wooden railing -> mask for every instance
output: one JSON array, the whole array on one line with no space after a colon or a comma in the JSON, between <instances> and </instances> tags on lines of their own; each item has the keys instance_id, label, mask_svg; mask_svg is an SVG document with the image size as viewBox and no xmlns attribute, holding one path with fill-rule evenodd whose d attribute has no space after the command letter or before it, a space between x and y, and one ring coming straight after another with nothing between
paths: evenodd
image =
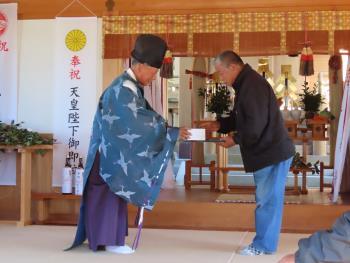
<instances>
[{"instance_id":1,"label":"wooden railing","mask_svg":"<svg viewBox=\"0 0 350 263\"><path fill-rule=\"evenodd\" d=\"M210 190L215 190L215 161L211 161L210 164L193 164L191 160L186 161L185 180L185 188L186 190L190 190L192 185L208 185L210 186ZM199 180L196 181L192 180L192 168L199 168ZM210 180L208 181L204 181L203 178L203 168L209 168L210 172Z\"/></svg>"}]
</instances>

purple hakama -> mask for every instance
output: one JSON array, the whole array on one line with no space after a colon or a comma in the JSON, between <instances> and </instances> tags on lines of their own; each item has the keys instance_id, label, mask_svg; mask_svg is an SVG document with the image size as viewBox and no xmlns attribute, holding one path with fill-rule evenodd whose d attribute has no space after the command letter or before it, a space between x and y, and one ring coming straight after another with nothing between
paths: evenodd
<instances>
[{"instance_id":1,"label":"purple hakama","mask_svg":"<svg viewBox=\"0 0 350 263\"><path fill-rule=\"evenodd\" d=\"M101 249L105 246L125 246L125 238L128 234L128 219L127 202L123 199L111 192L108 186L99 174L100 160L99 152L97 152L93 165L89 175L85 191L86 191L85 203L86 207L85 212L85 222L86 233L90 249L94 251Z\"/></svg>"}]
</instances>

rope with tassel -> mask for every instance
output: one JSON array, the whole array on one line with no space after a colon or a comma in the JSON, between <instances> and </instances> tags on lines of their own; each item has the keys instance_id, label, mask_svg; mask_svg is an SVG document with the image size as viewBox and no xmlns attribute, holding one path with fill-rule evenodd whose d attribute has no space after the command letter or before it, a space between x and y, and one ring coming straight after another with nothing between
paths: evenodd
<instances>
[{"instance_id":1,"label":"rope with tassel","mask_svg":"<svg viewBox=\"0 0 350 263\"><path fill-rule=\"evenodd\" d=\"M169 48L169 20L167 17L167 26L166 37L166 41L168 48L165 55L162 66L160 70L160 77L167 79L173 78L173 58L172 53Z\"/></svg>"},{"instance_id":2,"label":"rope with tassel","mask_svg":"<svg viewBox=\"0 0 350 263\"><path fill-rule=\"evenodd\" d=\"M301 76L305 76L305 84L306 82L306 76L310 76L314 74L314 73L313 52L310 46L312 44L311 43L308 39L306 24L306 18L304 13L304 42L303 44L304 46L301 53L300 64L299 73Z\"/></svg>"}]
</instances>

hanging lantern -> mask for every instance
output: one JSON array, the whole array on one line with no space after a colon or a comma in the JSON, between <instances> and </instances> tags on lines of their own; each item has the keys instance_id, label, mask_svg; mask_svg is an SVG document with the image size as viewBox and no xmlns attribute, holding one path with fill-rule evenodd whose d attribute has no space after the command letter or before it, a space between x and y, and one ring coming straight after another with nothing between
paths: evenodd
<instances>
[{"instance_id":1,"label":"hanging lantern","mask_svg":"<svg viewBox=\"0 0 350 263\"><path fill-rule=\"evenodd\" d=\"M299 74L302 76L310 76L314 74L313 52L310 46L305 46L302 50L300 61L300 63Z\"/></svg>"},{"instance_id":2,"label":"hanging lantern","mask_svg":"<svg viewBox=\"0 0 350 263\"><path fill-rule=\"evenodd\" d=\"M163 78L170 79L168 78L173 78L173 59L172 54L170 50L167 50L166 52L162 66L160 70L160 76Z\"/></svg>"}]
</instances>

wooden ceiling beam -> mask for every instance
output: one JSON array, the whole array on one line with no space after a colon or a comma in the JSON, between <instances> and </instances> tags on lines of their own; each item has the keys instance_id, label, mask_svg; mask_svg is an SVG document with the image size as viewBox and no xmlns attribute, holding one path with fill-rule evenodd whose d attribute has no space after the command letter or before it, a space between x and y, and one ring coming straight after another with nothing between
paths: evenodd
<instances>
[{"instance_id":1,"label":"wooden ceiling beam","mask_svg":"<svg viewBox=\"0 0 350 263\"><path fill-rule=\"evenodd\" d=\"M250 12L264 12L287 11L306 11L341 10L350 10L350 0L320 0L316 1L294 0L218 0L214 1L210 0L181 0L171 1L155 0L151 1L129 0L119 0L117 6L118 11L121 15L166 14L183 14L206 13L227 13Z\"/></svg>"},{"instance_id":2,"label":"wooden ceiling beam","mask_svg":"<svg viewBox=\"0 0 350 263\"><path fill-rule=\"evenodd\" d=\"M214 1L210 0L178 0L174 1L156 0L148 1L140 0L117 0L112 15L148 15L171 14L229 13L246 12L265 12L288 11L313 11L336 10L350 10L350 0L320 0L316 1L294 0L218 0ZM19 6L19 19L52 19L73 0L0 0L0 3L17 2ZM99 17L107 15L106 0L79 0L83 3L94 13ZM60 16L90 16L91 14L79 5L75 3Z\"/></svg>"}]
</instances>

